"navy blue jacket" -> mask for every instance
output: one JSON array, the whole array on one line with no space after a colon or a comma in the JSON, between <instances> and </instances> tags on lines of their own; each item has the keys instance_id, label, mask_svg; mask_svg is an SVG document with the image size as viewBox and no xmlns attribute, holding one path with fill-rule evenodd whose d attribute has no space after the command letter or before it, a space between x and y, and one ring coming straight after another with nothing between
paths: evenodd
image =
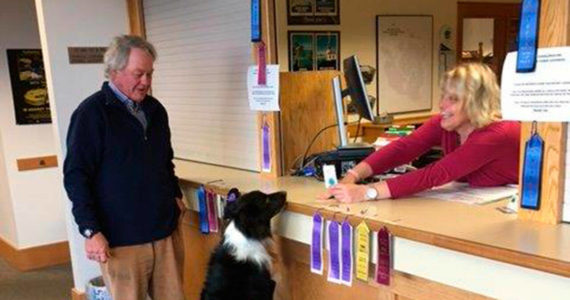
<instances>
[{"instance_id":1,"label":"navy blue jacket","mask_svg":"<svg viewBox=\"0 0 570 300\"><path fill-rule=\"evenodd\" d=\"M177 178L174 173L173 158L167 114L165 108L154 98L148 95L142 102L142 108L145 113L148 124L146 132L140 122L127 109L105 82L100 90L83 101L72 115L67 138L67 154L64 165L64 186L73 205L72 212L81 233L86 227L102 232L109 242L110 247L134 245L155 241L169 236L177 226L180 213L175 198L181 196Z\"/></svg>"}]
</instances>

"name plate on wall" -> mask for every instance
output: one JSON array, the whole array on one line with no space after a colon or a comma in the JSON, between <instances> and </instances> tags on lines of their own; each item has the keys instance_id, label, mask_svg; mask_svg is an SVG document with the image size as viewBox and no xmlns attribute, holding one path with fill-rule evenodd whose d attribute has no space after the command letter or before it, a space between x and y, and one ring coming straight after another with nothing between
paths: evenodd
<instances>
[{"instance_id":1,"label":"name plate on wall","mask_svg":"<svg viewBox=\"0 0 570 300\"><path fill-rule=\"evenodd\" d=\"M68 55L70 64L96 64L103 63L104 54L107 48L105 47L68 47Z\"/></svg>"}]
</instances>

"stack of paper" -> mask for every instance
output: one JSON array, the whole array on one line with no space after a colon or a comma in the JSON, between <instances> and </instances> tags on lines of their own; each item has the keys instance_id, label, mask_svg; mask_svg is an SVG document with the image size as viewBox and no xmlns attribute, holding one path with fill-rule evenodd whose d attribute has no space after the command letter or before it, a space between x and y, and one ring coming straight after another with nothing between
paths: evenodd
<instances>
[{"instance_id":1,"label":"stack of paper","mask_svg":"<svg viewBox=\"0 0 570 300\"><path fill-rule=\"evenodd\" d=\"M458 202L470 204L477 204L479 205L504 199L511 198L517 195L518 189L516 185L512 185L495 187L483 187L477 188L471 187L466 183L452 182L429 190L418 193L414 196L426 198L431 198Z\"/></svg>"}]
</instances>

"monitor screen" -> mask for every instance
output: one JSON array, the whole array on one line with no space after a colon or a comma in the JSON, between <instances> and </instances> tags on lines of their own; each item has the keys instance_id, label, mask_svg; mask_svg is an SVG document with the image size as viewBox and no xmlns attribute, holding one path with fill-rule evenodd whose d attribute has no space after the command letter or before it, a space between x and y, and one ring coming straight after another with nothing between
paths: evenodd
<instances>
[{"instance_id":1,"label":"monitor screen","mask_svg":"<svg viewBox=\"0 0 570 300\"><path fill-rule=\"evenodd\" d=\"M355 55L347 58L343 60L344 74L347 86L348 94L356 105L359 115L363 118L373 121L374 119L374 115L369 102L367 92L358 60L359 59Z\"/></svg>"}]
</instances>

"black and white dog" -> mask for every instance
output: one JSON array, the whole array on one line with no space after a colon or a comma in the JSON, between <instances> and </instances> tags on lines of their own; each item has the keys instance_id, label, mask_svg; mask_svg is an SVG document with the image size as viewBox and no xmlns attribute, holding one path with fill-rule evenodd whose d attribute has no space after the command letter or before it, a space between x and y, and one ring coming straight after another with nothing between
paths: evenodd
<instances>
[{"instance_id":1,"label":"black and white dog","mask_svg":"<svg viewBox=\"0 0 570 300\"><path fill-rule=\"evenodd\" d=\"M258 191L254 191L243 195L236 200L227 204L224 213L224 218L229 220L222 240L211 256L205 282L201 295L201 300L264 300L273 299L273 293L275 289L275 282L271 278L271 258L266 248L271 241L271 219L284 208L286 200L286 192L268 194Z\"/></svg>"}]
</instances>

